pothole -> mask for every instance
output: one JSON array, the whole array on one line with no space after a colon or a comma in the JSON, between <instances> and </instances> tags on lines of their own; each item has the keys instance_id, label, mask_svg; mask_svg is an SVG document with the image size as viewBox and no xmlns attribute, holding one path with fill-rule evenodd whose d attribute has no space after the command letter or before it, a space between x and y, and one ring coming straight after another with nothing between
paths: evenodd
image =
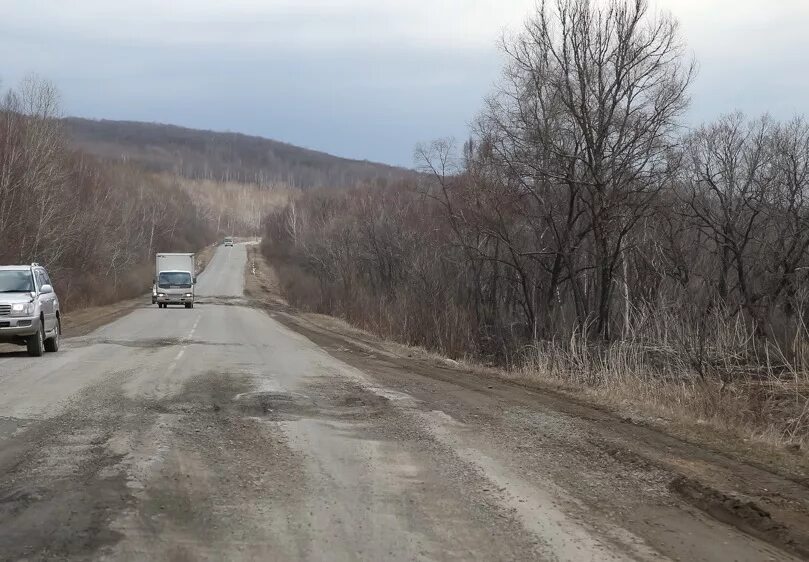
<instances>
[{"instance_id":1,"label":"pothole","mask_svg":"<svg viewBox=\"0 0 809 562\"><path fill-rule=\"evenodd\" d=\"M233 399L234 406L241 414L249 416L269 417L275 419L295 419L305 417L315 417L318 413L318 409L314 401L305 395L293 393L257 392L238 393Z\"/></svg>"},{"instance_id":2,"label":"pothole","mask_svg":"<svg viewBox=\"0 0 809 562\"><path fill-rule=\"evenodd\" d=\"M363 389L355 389L346 394L341 395L331 400L324 401L320 406L321 415L332 418L341 419L361 419L374 418L383 415L390 405L389 399L385 397L369 392Z\"/></svg>"},{"instance_id":3,"label":"pothole","mask_svg":"<svg viewBox=\"0 0 809 562\"><path fill-rule=\"evenodd\" d=\"M177 345L181 345L186 342L178 338L158 338L134 340L122 340L105 338L97 340L95 343L104 344L115 345L134 348L158 348L169 347Z\"/></svg>"},{"instance_id":4,"label":"pothole","mask_svg":"<svg viewBox=\"0 0 809 562\"><path fill-rule=\"evenodd\" d=\"M156 338L133 340L123 340L106 338L97 340L93 343L123 346L124 347L148 349L156 349L181 345L187 345L191 344L195 345L216 346L230 346L236 344L224 342L213 342L201 340L194 340L175 338Z\"/></svg>"},{"instance_id":5,"label":"pothole","mask_svg":"<svg viewBox=\"0 0 809 562\"><path fill-rule=\"evenodd\" d=\"M250 392L239 394L232 400L236 408L242 415L265 417L282 420L291 420L303 418L315 418L337 420L359 420L381 416L389 406L389 400L361 389L327 396L309 396L298 393L272 392Z\"/></svg>"}]
</instances>

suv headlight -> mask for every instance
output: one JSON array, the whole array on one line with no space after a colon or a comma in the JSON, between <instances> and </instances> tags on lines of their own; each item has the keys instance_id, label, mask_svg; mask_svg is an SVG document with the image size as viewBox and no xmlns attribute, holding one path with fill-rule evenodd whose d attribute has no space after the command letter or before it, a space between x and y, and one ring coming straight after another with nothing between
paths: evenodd
<instances>
[{"instance_id":1,"label":"suv headlight","mask_svg":"<svg viewBox=\"0 0 809 562\"><path fill-rule=\"evenodd\" d=\"M34 303L14 303L11 307L11 316L31 316L34 312Z\"/></svg>"}]
</instances>

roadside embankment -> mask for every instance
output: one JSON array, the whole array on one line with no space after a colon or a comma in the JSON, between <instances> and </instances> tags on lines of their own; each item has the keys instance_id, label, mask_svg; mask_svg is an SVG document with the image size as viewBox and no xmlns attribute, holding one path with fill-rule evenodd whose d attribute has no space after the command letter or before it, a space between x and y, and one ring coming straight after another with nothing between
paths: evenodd
<instances>
[{"instance_id":1,"label":"roadside embankment","mask_svg":"<svg viewBox=\"0 0 809 562\"><path fill-rule=\"evenodd\" d=\"M561 416L576 426L581 438L568 444L572 449L558 453L565 457L577 451L595 465L609 459L608 471L622 471L626 474L651 471L665 480L667 493L717 520L804 557L809 557L809 471L805 454L758 445L695 420L690 425L662 417L640 416L629 401L623 403L570 387L555 386L538 377L450 360L420 349L382 340L332 317L295 312L279 293L279 281L257 247L249 247L244 290L255 305L265 308L276 320L313 341L344 362L389 381L395 381L428 403L463 396L476 403L483 401L497 403L499 411L487 413L493 420L515 411L540 409L544 416ZM523 454L522 445L514 450L515 460ZM571 488L587 484L570 482ZM578 460L576 473L583 469ZM503 428L504 436L511 429Z\"/></svg>"}]
</instances>

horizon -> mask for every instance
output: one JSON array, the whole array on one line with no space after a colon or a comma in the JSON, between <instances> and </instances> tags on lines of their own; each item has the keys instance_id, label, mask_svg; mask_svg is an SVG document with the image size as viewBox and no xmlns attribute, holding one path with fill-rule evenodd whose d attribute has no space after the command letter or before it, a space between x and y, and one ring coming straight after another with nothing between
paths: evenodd
<instances>
[{"instance_id":1,"label":"horizon","mask_svg":"<svg viewBox=\"0 0 809 562\"><path fill-rule=\"evenodd\" d=\"M401 168L415 171L412 166L408 167L360 158L353 158L331 153L305 146L293 144L280 139L265 136L246 133L240 131L212 129L191 127L171 123L152 121L137 121L125 119L111 119L105 118L85 117L73 115L64 115L59 118L65 120L81 120L95 122L126 123L164 127L175 127L181 129L202 133L219 134L228 134L244 136L250 138L254 138L285 145L298 149L315 152L338 159L362 163L367 163L380 166L386 166L396 168Z\"/></svg>"}]
</instances>

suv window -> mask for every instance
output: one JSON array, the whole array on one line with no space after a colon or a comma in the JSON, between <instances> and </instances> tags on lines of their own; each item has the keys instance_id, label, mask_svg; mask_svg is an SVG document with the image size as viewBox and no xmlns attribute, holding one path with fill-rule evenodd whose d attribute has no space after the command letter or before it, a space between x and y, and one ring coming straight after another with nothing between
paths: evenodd
<instances>
[{"instance_id":1,"label":"suv window","mask_svg":"<svg viewBox=\"0 0 809 562\"><path fill-rule=\"evenodd\" d=\"M35 290L33 275L31 270L2 270L0 273L0 293L25 292L30 292Z\"/></svg>"},{"instance_id":2,"label":"suv window","mask_svg":"<svg viewBox=\"0 0 809 562\"><path fill-rule=\"evenodd\" d=\"M36 279L38 289L41 289L42 286L46 284L51 284L50 280L47 274L44 269L38 269L34 271Z\"/></svg>"}]
</instances>

